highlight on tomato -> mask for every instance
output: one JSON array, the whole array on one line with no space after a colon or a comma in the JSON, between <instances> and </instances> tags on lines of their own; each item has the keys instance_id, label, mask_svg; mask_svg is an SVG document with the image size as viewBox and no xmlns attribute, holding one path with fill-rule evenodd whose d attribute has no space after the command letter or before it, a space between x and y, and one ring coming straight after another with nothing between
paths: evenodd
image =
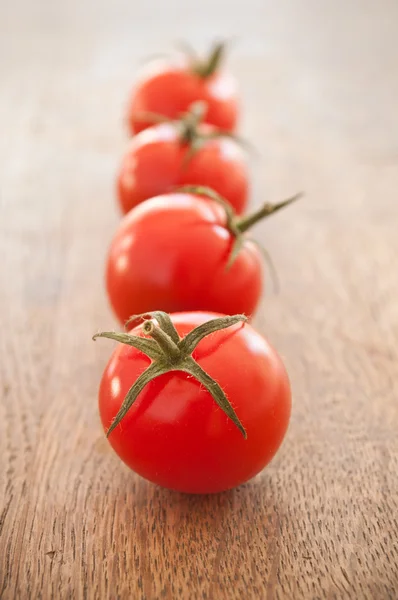
<instances>
[{"instance_id":1,"label":"highlight on tomato","mask_svg":"<svg viewBox=\"0 0 398 600\"><path fill-rule=\"evenodd\" d=\"M225 53L225 44L217 42L213 46L207 59L202 60L191 50L167 59L158 59L146 65L140 74L133 90L129 101L127 117L130 132L134 134L151 126L151 120L142 120L142 113L157 113L176 120L182 113L187 111L192 103L199 100L206 102L207 110L205 116L205 122L225 131L235 131L238 117L238 87L235 78L223 69L222 65Z\"/></svg>"},{"instance_id":2,"label":"highlight on tomato","mask_svg":"<svg viewBox=\"0 0 398 600\"><path fill-rule=\"evenodd\" d=\"M145 318L145 322L128 333L102 332L93 337L105 337L119 342L104 371L99 390L99 410L102 424L111 445L120 458L138 474L150 481L173 490L191 493L212 493L224 491L244 483L260 472L274 456L286 433L291 411L291 392L287 373L279 356L266 340L249 325L243 315L223 316L212 313L193 312L168 315L160 310L136 318Z\"/></svg>"},{"instance_id":3,"label":"highlight on tomato","mask_svg":"<svg viewBox=\"0 0 398 600\"><path fill-rule=\"evenodd\" d=\"M132 315L159 309L169 312L202 310L228 314L240 314L253 315L262 293L262 255L259 246L247 235L247 231L260 220L276 212L296 200L298 195L274 205L267 203L254 213L244 217L236 216L229 204L213 191L207 188L186 186L183 191L158 196L138 205L123 218L111 243L106 266L106 286L109 299L116 316L123 323Z\"/></svg>"},{"instance_id":4,"label":"highlight on tomato","mask_svg":"<svg viewBox=\"0 0 398 600\"><path fill-rule=\"evenodd\" d=\"M117 190L120 206L124 214L143 201L155 196L171 191L174 187L189 184L208 186L215 190L229 202L237 214L242 214L246 207L249 188L249 175L246 157L242 147L243 142L227 132L218 130L202 122L206 107L203 102L195 102L189 111L174 121L158 115L147 116L158 123L133 137L123 159L117 182Z\"/></svg>"}]
</instances>

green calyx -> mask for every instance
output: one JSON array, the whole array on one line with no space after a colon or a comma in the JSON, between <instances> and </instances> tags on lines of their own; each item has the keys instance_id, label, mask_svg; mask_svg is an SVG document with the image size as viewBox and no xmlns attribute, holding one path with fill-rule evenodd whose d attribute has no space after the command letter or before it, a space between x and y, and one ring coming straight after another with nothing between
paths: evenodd
<instances>
[{"instance_id":1,"label":"green calyx","mask_svg":"<svg viewBox=\"0 0 398 600\"><path fill-rule=\"evenodd\" d=\"M180 120L174 122L180 134L180 139L183 144L187 144L188 148L184 158L183 166L186 167L190 161L201 148L209 141L216 139L229 138L243 148L254 152L253 148L243 139L229 131L217 130L203 132L200 127L205 117L207 110L207 104L203 101L197 101L191 105L189 110L181 116Z\"/></svg>"},{"instance_id":2,"label":"green calyx","mask_svg":"<svg viewBox=\"0 0 398 600\"><path fill-rule=\"evenodd\" d=\"M132 346L147 355L152 361L150 365L138 378L129 390L116 416L107 432L107 438L122 420L141 392L149 382L161 375L174 371L181 371L196 379L211 395L216 403L226 415L236 426L246 439L246 431L235 412L224 392L216 381L202 369L192 356L193 351L202 339L215 332L232 326L240 322L245 323L248 319L243 315L228 316L213 319L198 326L190 332L184 338L180 337L168 314L161 311L156 311L132 316L128 323L140 319L145 319L142 330L146 337L136 336L128 333L100 332L93 336L93 340L99 337L108 338Z\"/></svg>"},{"instance_id":3,"label":"green calyx","mask_svg":"<svg viewBox=\"0 0 398 600\"><path fill-rule=\"evenodd\" d=\"M199 101L194 103L193 103L188 111L182 115L179 121L175 121L175 125L177 128L181 142L188 145L187 153L185 154L184 161L185 166L189 163L190 159L196 154L207 140L209 136L199 131L199 128L203 120L207 110L207 106L205 102Z\"/></svg>"},{"instance_id":4,"label":"green calyx","mask_svg":"<svg viewBox=\"0 0 398 600\"><path fill-rule=\"evenodd\" d=\"M205 132L201 131L200 128L206 114L207 108L206 102L202 101L197 101L192 104L187 112L182 114L180 118L176 120L157 113L145 112L138 114L136 118L143 121L148 121L154 124L165 123L169 123L176 127L181 143L188 146L187 151L184 157L183 166L186 168L190 161L206 142L214 139L225 138L231 139L242 147L254 152L254 149L243 139L228 131L217 130Z\"/></svg>"},{"instance_id":5,"label":"green calyx","mask_svg":"<svg viewBox=\"0 0 398 600\"><path fill-rule=\"evenodd\" d=\"M227 228L234 238L234 242L231 249L226 267L228 269L231 267L238 255L245 241L248 239L244 234L256 223L298 200L303 194L299 193L277 204L267 203L263 204L258 210L249 215L242 217L237 216L229 203L221 196L211 188L203 186L186 185L178 188L177 192L195 194L207 197L215 201L221 205L225 211ZM275 268L267 251L253 239L249 238L252 242L257 244L262 252L270 268L276 285L277 280Z\"/></svg>"}]
</instances>

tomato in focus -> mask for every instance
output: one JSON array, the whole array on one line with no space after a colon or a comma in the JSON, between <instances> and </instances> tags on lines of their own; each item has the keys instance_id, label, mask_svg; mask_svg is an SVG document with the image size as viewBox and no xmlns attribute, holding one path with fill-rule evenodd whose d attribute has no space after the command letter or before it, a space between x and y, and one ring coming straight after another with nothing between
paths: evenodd
<instances>
[{"instance_id":1,"label":"tomato in focus","mask_svg":"<svg viewBox=\"0 0 398 600\"><path fill-rule=\"evenodd\" d=\"M227 268L235 237L228 227L225 209L213 200L189 193L175 193L158 196L138 205L123 218L110 246L106 271L106 285L109 299L116 316L123 323L132 315L160 309L168 312L195 311L199 310L230 314L242 313L249 316L254 313L262 290L262 259L259 249L249 239L245 240L232 265Z\"/></svg>"},{"instance_id":2,"label":"tomato in focus","mask_svg":"<svg viewBox=\"0 0 398 600\"><path fill-rule=\"evenodd\" d=\"M222 388L246 430L247 440L235 425L217 405L210 393L194 378L180 371L174 371L161 375L146 385L121 421L110 434L108 439L119 457L134 471L148 480L170 489L191 493L215 493L240 485L260 472L270 461L279 447L287 430L291 408L291 395L288 377L282 362L275 350L250 325L240 323L226 329L216 331L201 340L193 352L193 358ZM150 359L134 347L118 343L105 369L99 388L99 409L103 428L107 431L118 412L129 389L150 363ZM197 312L170 315L179 336L183 337L197 326L221 315ZM143 336L142 328L138 326L131 333L137 336Z\"/></svg>"}]
</instances>

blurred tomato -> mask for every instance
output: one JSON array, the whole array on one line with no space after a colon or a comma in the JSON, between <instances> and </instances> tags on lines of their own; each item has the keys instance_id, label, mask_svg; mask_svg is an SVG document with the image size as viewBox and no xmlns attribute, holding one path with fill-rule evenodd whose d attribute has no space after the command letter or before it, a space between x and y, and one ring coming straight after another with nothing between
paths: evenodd
<instances>
[{"instance_id":1,"label":"blurred tomato","mask_svg":"<svg viewBox=\"0 0 398 600\"><path fill-rule=\"evenodd\" d=\"M216 43L207 61L203 62L189 56L182 55L170 60L163 59L154 61L146 66L139 76L129 101L127 118L130 131L134 134L152 125L151 121L142 120L142 115L146 113L157 113L175 119L188 109L193 102L200 100L207 103L206 122L226 131L233 131L236 127L238 115L238 93L236 79L221 68L222 50L224 45Z\"/></svg>"}]
</instances>

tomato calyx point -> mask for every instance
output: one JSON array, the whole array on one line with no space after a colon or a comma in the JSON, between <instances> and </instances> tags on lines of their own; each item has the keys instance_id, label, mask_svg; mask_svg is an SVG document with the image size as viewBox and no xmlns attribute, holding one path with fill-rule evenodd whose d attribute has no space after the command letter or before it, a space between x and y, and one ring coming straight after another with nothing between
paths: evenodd
<instances>
[{"instance_id":1,"label":"tomato calyx point","mask_svg":"<svg viewBox=\"0 0 398 600\"><path fill-rule=\"evenodd\" d=\"M116 416L113 420L107 432L107 438L125 416L141 392L149 382L161 375L174 371L182 371L193 377L209 392L216 403L226 415L236 426L246 439L247 435L244 427L238 417L224 392L217 382L207 373L203 369L192 356L193 351L202 339L215 332L238 324L247 322L247 317L240 315L218 317L202 324L193 329L184 338L180 337L169 315L161 310L132 316L125 325L143 318L142 331L147 337L143 337L121 332L100 332L93 336L93 340L99 337L104 337L134 347L149 357L152 362L130 388Z\"/></svg>"},{"instance_id":2,"label":"tomato calyx point","mask_svg":"<svg viewBox=\"0 0 398 600\"><path fill-rule=\"evenodd\" d=\"M178 40L174 45L176 49L188 59L190 70L201 78L205 79L215 73L219 68L224 59L225 55L226 47L231 45L231 41L218 41L214 42L206 59L201 59L193 47L185 40ZM144 63L169 57L169 53L161 52L145 57L143 61Z\"/></svg>"},{"instance_id":3,"label":"tomato calyx point","mask_svg":"<svg viewBox=\"0 0 398 600\"><path fill-rule=\"evenodd\" d=\"M203 61L197 60L193 60L192 71L200 77L204 79L208 78L216 72L219 68L223 60L225 55L226 43L218 41L214 43L209 55L207 59Z\"/></svg>"}]
</instances>

